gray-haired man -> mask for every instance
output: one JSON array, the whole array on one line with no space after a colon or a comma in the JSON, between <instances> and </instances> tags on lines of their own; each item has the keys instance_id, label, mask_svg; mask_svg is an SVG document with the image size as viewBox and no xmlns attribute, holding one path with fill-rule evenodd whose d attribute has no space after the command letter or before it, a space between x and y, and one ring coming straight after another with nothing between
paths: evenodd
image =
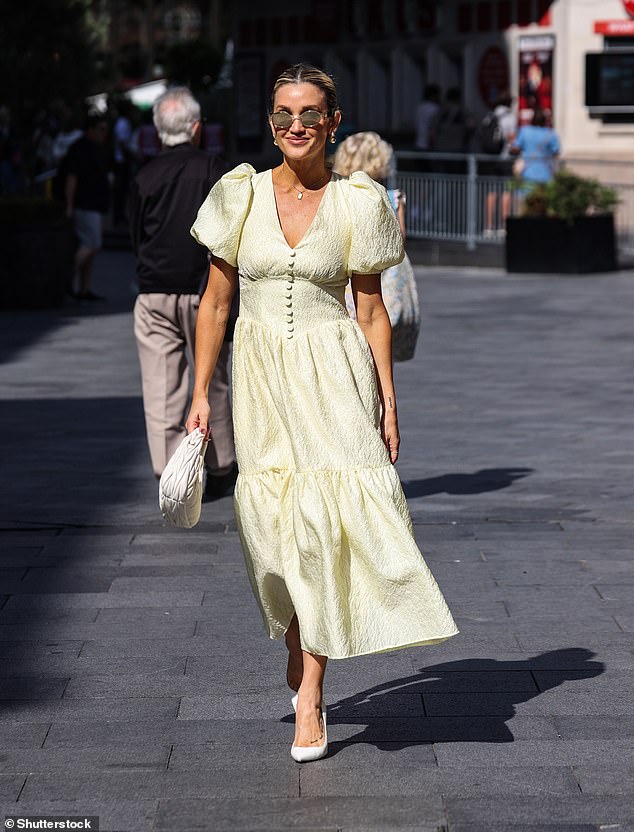
<instances>
[{"instance_id":1,"label":"gray-haired man","mask_svg":"<svg viewBox=\"0 0 634 832\"><path fill-rule=\"evenodd\" d=\"M207 254L193 239L189 231L199 208L213 185L228 168L221 160L198 149L201 125L200 106L188 89L181 87L169 90L155 102L153 115L164 150L140 170L132 185L129 202L130 229L137 262L139 292L134 311L134 327L141 367L147 436L154 472L158 477L183 436L188 402L190 363L194 353L196 320L201 290L208 270ZM229 346L227 341L223 346L210 387L212 439L207 450L208 493L218 497L229 489L235 476L235 455L229 398L228 370Z\"/></svg>"}]
</instances>

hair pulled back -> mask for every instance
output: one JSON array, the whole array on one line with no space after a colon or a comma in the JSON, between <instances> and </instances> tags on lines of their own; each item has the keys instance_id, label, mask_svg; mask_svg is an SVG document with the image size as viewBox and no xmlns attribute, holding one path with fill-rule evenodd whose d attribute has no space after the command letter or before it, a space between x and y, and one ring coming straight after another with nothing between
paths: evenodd
<instances>
[{"instance_id":1,"label":"hair pulled back","mask_svg":"<svg viewBox=\"0 0 634 832\"><path fill-rule=\"evenodd\" d=\"M307 83L314 85L324 93L326 100L328 115L331 116L339 109L336 86L332 77L318 67L308 63L298 63L289 67L280 74L274 84L271 97L271 107L274 108L275 97L280 88L285 85Z\"/></svg>"}]
</instances>

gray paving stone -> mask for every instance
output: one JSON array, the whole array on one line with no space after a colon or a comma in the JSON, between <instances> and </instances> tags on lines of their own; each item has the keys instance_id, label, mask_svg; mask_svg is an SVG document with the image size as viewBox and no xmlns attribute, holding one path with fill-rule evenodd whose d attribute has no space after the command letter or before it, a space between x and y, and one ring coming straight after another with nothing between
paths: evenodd
<instances>
[{"instance_id":1,"label":"gray paving stone","mask_svg":"<svg viewBox=\"0 0 634 832\"><path fill-rule=\"evenodd\" d=\"M311 828L316 829L329 828L334 823L337 829L374 831L415 829L419 832L435 832L446 822L440 796L419 794L405 797L309 797L298 799L273 799L267 796L240 800L161 800L155 826L156 832L171 832L184 823L189 832L207 832L210 828L217 832L233 832L240 830L255 832L281 832L285 830Z\"/></svg>"},{"instance_id":2,"label":"gray paving stone","mask_svg":"<svg viewBox=\"0 0 634 832\"><path fill-rule=\"evenodd\" d=\"M455 742L435 745L439 767L476 765L489 766L538 766L546 763L550 766L568 766L589 763L600 757L613 760L615 764L626 766L634 763L634 740L553 740L517 740L511 743L477 743Z\"/></svg>"},{"instance_id":3,"label":"gray paving stone","mask_svg":"<svg viewBox=\"0 0 634 832\"><path fill-rule=\"evenodd\" d=\"M106 592L90 593L49 594L32 593L12 596L7 603L6 608L11 609L102 608L116 608L133 607L137 608L160 607L199 607L203 599L202 593L182 592L153 592L149 591L136 593L110 593Z\"/></svg>"},{"instance_id":4,"label":"gray paving stone","mask_svg":"<svg viewBox=\"0 0 634 832\"><path fill-rule=\"evenodd\" d=\"M101 746L81 749L81 772L128 772L132 778L139 771L165 771L171 751L170 745L160 746L153 743L145 746ZM13 749L0 752L0 763L2 770L18 773L39 773L64 772L71 775L78 769L78 753L76 749L47 747L34 749Z\"/></svg>"},{"instance_id":5,"label":"gray paving stone","mask_svg":"<svg viewBox=\"0 0 634 832\"><path fill-rule=\"evenodd\" d=\"M315 765L303 767L300 773L301 796L362 794L370 796L442 792L443 795L513 795L560 794L578 795L577 782L569 770L546 767L512 767L496 768L486 767L462 769L437 769L426 756L421 758L419 746L401 747L384 742L379 748L363 745L338 744L334 749L334 756Z\"/></svg>"},{"instance_id":6,"label":"gray paving stone","mask_svg":"<svg viewBox=\"0 0 634 832\"><path fill-rule=\"evenodd\" d=\"M517 714L507 720L503 720L498 717L480 716L459 717L453 716L426 716L425 721L429 727L431 739L437 743L470 742L474 743L501 742L511 742L515 740L556 739L558 734L552 717L524 716Z\"/></svg>"},{"instance_id":7,"label":"gray paving stone","mask_svg":"<svg viewBox=\"0 0 634 832\"><path fill-rule=\"evenodd\" d=\"M618 739L629 736L634 736L634 712L627 715L614 715L610 714L599 716L586 715L582 717L574 715L567 716L557 715L552 718L560 736L565 740L578 739L582 740L595 739L601 740Z\"/></svg>"},{"instance_id":8,"label":"gray paving stone","mask_svg":"<svg viewBox=\"0 0 634 832\"><path fill-rule=\"evenodd\" d=\"M27 628L23 625L5 625L0 628L0 641L4 640L14 642L25 639L36 641L44 641L48 639L67 640L93 640L98 638L125 637L130 636L130 629L128 625L107 624L100 624L96 622L77 623L55 622L47 624L40 624L36 622ZM135 630L135 637L149 640L168 634L173 637L186 637L194 635L195 625L191 623L174 623L168 620L141 624Z\"/></svg>"},{"instance_id":9,"label":"gray paving stone","mask_svg":"<svg viewBox=\"0 0 634 832\"><path fill-rule=\"evenodd\" d=\"M634 818L634 808L629 797L613 796L591 796L579 795L574 799L562 800L560 796L539 795L534 797L515 796L512 800L488 797L459 797L451 796L446 799L446 806L451 830L454 825L487 822L497 824L524 822L539 827L560 824L597 824L608 830L611 824L631 823ZM617 825L615 832L621 832Z\"/></svg>"},{"instance_id":10,"label":"gray paving stone","mask_svg":"<svg viewBox=\"0 0 634 832\"><path fill-rule=\"evenodd\" d=\"M424 694L425 712L429 715L441 716L452 715L467 716L471 715L494 716L512 716L516 711L526 715L632 715L631 696L626 692L616 692L608 697L604 694L571 690L552 689L531 697L522 698L505 692L490 693L436 694Z\"/></svg>"},{"instance_id":11,"label":"gray paving stone","mask_svg":"<svg viewBox=\"0 0 634 832\"><path fill-rule=\"evenodd\" d=\"M610 694L620 691L632 691L634 687L634 670L609 670L599 673L586 672L578 670L536 670L532 672L540 690L544 691L560 685L574 687L575 692L590 691L594 693L604 692Z\"/></svg>"},{"instance_id":12,"label":"gray paving stone","mask_svg":"<svg viewBox=\"0 0 634 832\"><path fill-rule=\"evenodd\" d=\"M58 701L44 701L4 700L0 709L0 725L4 723L42 723L43 721L72 723L98 720L119 721L146 720L152 718L161 720L177 716L180 698L137 698L127 697L116 699L82 700L62 699Z\"/></svg>"},{"instance_id":13,"label":"gray paving stone","mask_svg":"<svg viewBox=\"0 0 634 832\"><path fill-rule=\"evenodd\" d=\"M4 772L0 774L0 800L4 801L8 804L13 801L17 801L18 797L26 779L26 775L9 773L4 773L7 769L4 759L4 754L0 753L0 764Z\"/></svg>"},{"instance_id":14,"label":"gray paving stone","mask_svg":"<svg viewBox=\"0 0 634 832\"><path fill-rule=\"evenodd\" d=\"M25 800L21 799L15 806L9 807L13 813L20 816L62 815L83 816L87 815L87 809L100 820L100 832L152 832L159 803L158 799L150 800L137 799L109 801L99 801L89 795L75 799ZM7 807L3 807L8 815Z\"/></svg>"},{"instance_id":15,"label":"gray paving stone","mask_svg":"<svg viewBox=\"0 0 634 832\"><path fill-rule=\"evenodd\" d=\"M0 658L7 659L21 658L28 654L31 658L35 659L39 656L60 655L78 656L84 642L80 640L56 641L28 641L0 641Z\"/></svg>"},{"instance_id":16,"label":"gray paving stone","mask_svg":"<svg viewBox=\"0 0 634 832\"><path fill-rule=\"evenodd\" d=\"M250 694L246 693L197 697L182 697L179 712L179 719L248 719L258 715L274 718L281 718L289 714L289 704L276 696L266 696L261 690ZM349 718L355 724L366 718L370 720L387 717L423 717L422 697L418 694L392 694L368 699L359 698L355 701L336 703L329 706L330 720L344 721Z\"/></svg>"},{"instance_id":17,"label":"gray paving stone","mask_svg":"<svg viewBox=\"0 0 634 832\"><path fill-rule=\"evenodd\" d=\"M76 773L64 771L50 774L36 773L30 775L22 794L25 800L73 799L79 794L90 794L94 800L106 801L124 799L163 799L189 797L240 797L244 794L257 794L265 792L279 798L298 796L298 775L297 767L286 770L277 768L255 769L250 766L247 759L242 766L216 767L208 771L193 771L181 772L136 770L133 774L125 771Z\"/></svg>"},{"instance_id":18,"label":"gray paving stone","mask_svg":"<svg viewBox=\"0 0 634 832\"><path fill-rule=\"evenodd\" d=\"M44 741L50 728L50 722L43 722L26 724L6 723L3 720L0 724L0 748L39 748ZM5 710L3 706L0 710L3 714Z\"/></svg>"},{"instance_id":19,"label":"gray paving stone","mask_svg":"<svg viewBox=\"0 0 634 832\"><path fill-rule=\"evenodd\" d=\"M60 699L68 683L68 678L15 677L0 679L0 700L12 699L19 700L37 699L54 700Z\"/></svg>"},{"instance_id":20,"label":"gray paving stone","mask_svg":"<svg viewBox=\"0 0 634 832\"><path fill-rule=\"evenodd\" d=\"M61 608L56 609L52 608L45 611L38 611L37 621L41 625L47 622L56 623L60 622L69 623L93 622L97 619L99 611L98 609L73 608L69 609ZM30 625L33 621L34 616L32 610L24 609L15 609L8 608L0 610L0 625L15 624L19 624Z\"/></svg>"},{"instance_id":21,"label":"gray paving stone","mask_svg":"<svg viewBox=\"0 0 634 832\"><path fill-rule=\"evenodd\" d=\"M601 765L593 764L574 765L573 772L579 784L581 791L584 795L615 795L634 796L634 764L624 765L621 761L611 760Z\"/></svg>"},{"instance_id":22,"label":"gray paving stone","mask_svg":"<svg viewBox=\"0 0 634 832\"><path fill-rule=\"evenodd\" d=\"M537 824L529 824L517 823L514 821L499 824L496 820L495 825L496 832L597 832L598 828L596 824L573 824L561 823L552 824L545 822ZM476 824L469 822L465 824L461 823L451 823L450 828L451 832L490 832L491 828L491 824ZM624 826L618 825L618 829L614 826L612 832L629 832Z\"/></svg>"},{"instance_id":23,"label":"gray paving stone","mask_svg":"<svg viewBox=\"0 0 634 832\"><path fill-rule=\"evenodd\" d=\"M175 675L183 675L185 670L186 657L162 657L102 658L96 659L92 657L60 655L33 658L26 655L6 670L5 676L9 678L13 676L36 676L47 675L59 677L105 675L120 676L159 673L169 673Z\"/></svg>"},{"instance_id":24,"label":"gray paving stone","mask_svg":"<svg viewBox=\"0 0 634 832\"><path fill-rule=\"evenodd\" d=\"M107 623L126 624L134 626L140 623L150 622L168 617L172 621L182 623L209 620L217 622L218 613L213 607L205 606L170 607L166 605L162 607L149 608L145 607L110 607L102 609L97 620L101 623ZM244 644L244 635L239 631L233 638L235 644ZM232 634L225 632L223 637L227 639Z\"/></svg>"},{"instance_id":25,"label":"gray paving stone","mask_svg":"<svg viewBox=\"0 0 634 832\"><path fill-rule=\"evenodd\" d=\"M210 576L157 577L126 577L116 578L112 581L109 591L113 594L133 593L138 594L145 591L164 592L184 592L197 593L201 591L213 590L219 581L216 575Z\"/></svg>"},{"instance_id":26,"label":"gray paving stone","mask_svg":"<svg viewBox=\"0 0 634 832\"><path fill-rule=\"evenodd\" d=\"M49 797L61 788L82 813L81 796L108 814L114 832L150 830L159 797L171 830L228 828L235 832L292 828L396 832L404 830L570 832L605 821L630 825L632 760L623 739L631 733L632 617L629 590L633 584L631 491L634 390L627 375L634 283L621 274L577 281L550 276L514 279L426 270L420 284L426 307L425 348L410 362L395 365L404 451L399 468L409 494L416 536L453 610L462 634L442 645L329 664L327 678L332 756L310 767L296 768L287 753L294 727L284 680L285 644L267 639L246 580L230 499L204 504L202 522L192 531L164 527L156 509L156 485L149 471L127 285L131 275L129 255L101 253L96 281L107 280L108 308L1 315L0 342L29 343L0 366L3 477L18 499L0 512L14 531L1 534L0 640L5 684L42 684L70 676L68 690L78 698L4 699L0 711L0 746L14 760L42 760L49 751L53 769L33 774ZM172 772L122 770L91 779L101 746L104 760L142 759L172 745ZM38 410L43 425L26 449L7 441L21 426L25 404ZM145 799L160 774L176 774L190 785ZM283 773L295 776L296 799L272 797ZM273 785L244 773L248 761L255 772L277 771ZM319 798L298 791L300 774L322 791ZM27 489L20 484L26 454L32 470ZM430 762L396 775L406 759ZM240 797L224 801L223 777ZM428 778L425 795L413 786L414 777ZM76 754L75 776L65 765ZM65 489L49 487L63 476ZM179 800L182 818L170 814ZM71 406L75 430L67 432Z\"/></svg>"}]
</instances>

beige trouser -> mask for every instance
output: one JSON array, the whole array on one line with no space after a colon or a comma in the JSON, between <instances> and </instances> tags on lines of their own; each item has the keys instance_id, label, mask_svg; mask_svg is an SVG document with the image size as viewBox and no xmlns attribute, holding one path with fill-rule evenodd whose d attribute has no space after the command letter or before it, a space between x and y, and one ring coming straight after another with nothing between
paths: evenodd
<instances>
[{"instance_id":1,"label":"beige trouser","mask_svg":"<svg viewBox=\"0 0 634 832\"><path fill-rule=\"evenodd\" d=\"M138 296L134 308L134 327L141 369L146 426L149 448L154 472L159 477L169 459L186 433L185 424L187 413L190 385L190 367L194 357L196 319L200 300L199 296L155 293L145 293ZM223 343L209 390L212 437L209 443L205 461L211 473L225 473L235 460L235 453L229 394L229 343Z\"/></svg>"}]
</instances>

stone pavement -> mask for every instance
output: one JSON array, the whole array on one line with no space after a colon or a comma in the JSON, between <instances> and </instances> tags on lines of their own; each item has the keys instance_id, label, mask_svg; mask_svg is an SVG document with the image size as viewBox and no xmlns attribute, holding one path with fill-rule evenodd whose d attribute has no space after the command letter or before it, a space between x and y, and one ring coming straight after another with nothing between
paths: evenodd
<instances>
[{"instance_id":1,"label":"stone pavement","mask_svg":"<svg viewBox=\"0 0 634 832\"><path fill-rule=\"evenodd\" d=\"M500 272L419 270L424 322L417 358L396 370L403 441L400 470L410 502L416 535L457 619L462 634L442 645L331 663L327 672L331 756L300 768L288 755L293 730L283 644L267 640L247 584L229 498L205 504L202 523L190 532L163 528L145 446L137 364L131 330L131 255L113 252L101 255L98 288L112 297L108 306L1 314L2 481L0 591L0 793L5 814L100 815L102 832L276 832L295 828L311 832L435 832L634 830L632 468L634 461L633 325L634 273L581 277L508 277Z\"/></svg>"}]
</instances>

